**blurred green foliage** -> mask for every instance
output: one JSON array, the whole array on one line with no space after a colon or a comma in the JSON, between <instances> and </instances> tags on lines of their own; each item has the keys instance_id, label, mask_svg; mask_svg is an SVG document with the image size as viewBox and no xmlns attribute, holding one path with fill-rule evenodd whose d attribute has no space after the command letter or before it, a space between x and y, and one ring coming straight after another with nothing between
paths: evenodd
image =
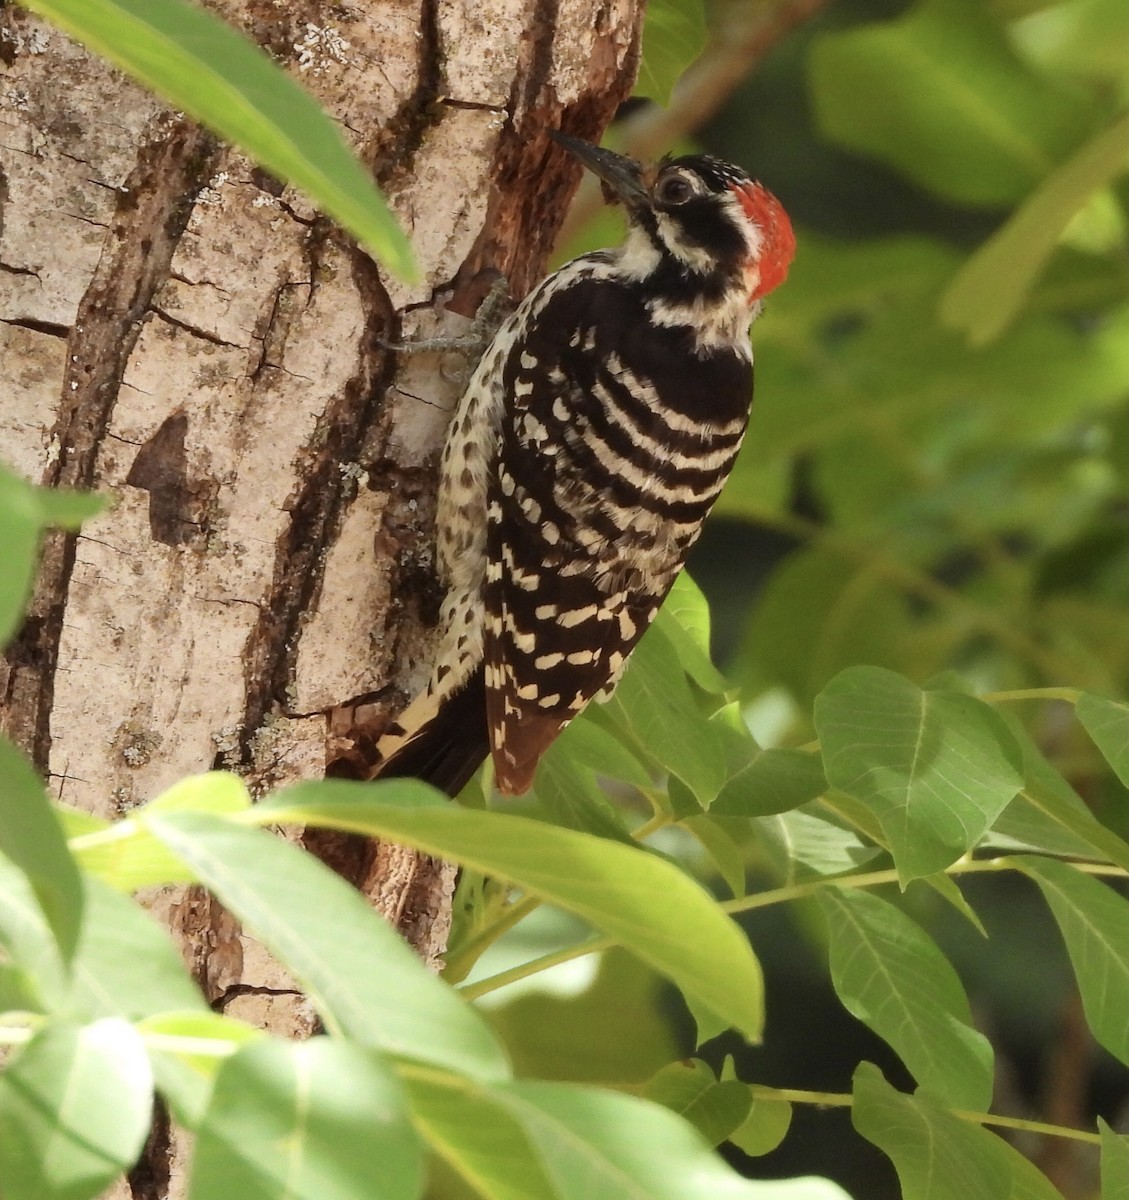
<instances>
[{"instance_id":1,"label":"blurred green foliage","mask_svg":"<svg viewBox=\"0 0 1129 1200\"><path fill-rule=\"evenodd\" d=\"M798 226L799 251L790 277L754 329L758 389L748 441L717 515L788 538L787 558L748 572L746 593L767 573L767 582L753 604L735 605L731 580L718 619L741 644L733 668L749 697L782 688L794 705L793 734L804 736L813 694L844 666L877 662L921 681L950 668L987 690L1064 683L1120 695L1124 686L1129 578L1125 562L1127 417L1125 144L1118 136L1128 89L1124 57L1090 51L1124 41L1127 7L1092 0L1004 7L956 0L926 0L913 5L840 2L781 43L703 136L706 147L744 162L780 194ZM1051 227L1052 242L1006 235L1061 171L1109 130L1094 171L1044 202L1039 228ZM717 574L708 551L726 542L715 534L695 564L706 588ZM732 542L756 550L758 540L737 533ZM964 311L980 302L976 325Z\"/></svg>"}]
</instances>

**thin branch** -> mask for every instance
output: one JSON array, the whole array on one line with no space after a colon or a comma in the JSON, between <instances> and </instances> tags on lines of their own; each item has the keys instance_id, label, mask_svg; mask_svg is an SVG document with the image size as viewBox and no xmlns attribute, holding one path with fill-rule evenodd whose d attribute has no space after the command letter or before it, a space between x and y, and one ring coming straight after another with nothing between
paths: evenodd
<instances>
[{"instance_id":1,"label":"thin branch","mask_svg":"<svg viewBox=\"0 0 1129 1200\"><path fill-rule=\"evenodd\" d=\"M699 128L714 115L749 74L792 29L808 21L824 7L828 0L766 0L744 7L739 17L732 18L716 32L701 57L689 67L674 89L669 107L648 106L619 125L621 151L638 159L651 159L670 148L678 139ZM603 205L600 188L594 181L586 179L573 205L558 242L564 246Z\"/></svg>"}]
</instances>

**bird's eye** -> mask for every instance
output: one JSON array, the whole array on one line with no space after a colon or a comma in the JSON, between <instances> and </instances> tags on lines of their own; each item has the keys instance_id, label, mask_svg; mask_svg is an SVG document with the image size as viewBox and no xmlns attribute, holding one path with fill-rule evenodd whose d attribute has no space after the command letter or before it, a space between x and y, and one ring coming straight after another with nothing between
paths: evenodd
<instances>
[{"instance_id":1,"label":"bird's eye","mask_svg":"<svg viewBox=\"0 0 1129 1200\"><path fill-rule=\"evenodd\" d=\"M666 177L659 182L657 189L657 198L660 203L671 205L680 205L685 203L693 197L695 193L694 187L684 175L674 174Z\"/></svg>"}]
</instances>

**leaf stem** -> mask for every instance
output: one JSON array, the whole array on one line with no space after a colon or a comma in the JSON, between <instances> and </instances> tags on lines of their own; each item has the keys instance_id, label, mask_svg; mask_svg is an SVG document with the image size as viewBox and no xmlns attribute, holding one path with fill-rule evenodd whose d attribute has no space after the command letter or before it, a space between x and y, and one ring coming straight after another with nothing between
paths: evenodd
<instances>
[{"instance_id":1,"label":"leaf stem","mask_svg":"<svg viewBox=\"0 0 1129 1200\"><path fill-rule=\"evenodd\" d=\"M720 908L730 915L806 898L829 886L845 888L868 888L900 883L900 876L895 868L860 874L821 878L719 903ZM544 955L459 989L461 995L469 999L475 999L554 966L612 948L617 943L613 938L602 937L588 940ZM956 875L1016 870L1008 856L991 859L961 861L951 865L944 874ZM1129 876L1122 868L1110 864L1071 862L1070 866L1082 873L1099 877L1124 879ZM462 951L455 962L461 962L467 951Z\"/></svg>"},{"instance_id":2,"label":"leaf stem","mask_svg":"<svg viewBox=\"0 0 1129 1200\"><path fill-rule=\"evenodd\" d=\"M610 949L616 944L613 938L599 937L544 955L477 982L459 988L460 995L470 1001L509 985L547 970L552 967Z\"/></svg>"},{"instance_id":3,"label":"leaf stem","mask_svg":"<svg viewBox=\"0 0 1129 1200\"><path fill-rule=\"evenodd\" d=\"M1082 693L1080 689L1061 687L1044 688L1022 689L994 692L982 694L978 698L987 703L1005 703L1023 701L1036 701L1059 700L1075 705Z\"/></svg>"},{"instance_id":4,"label":"leaf stem","mask_svg":"<svg viewBox=\"0 0 1129 1200\"><path fill-rule=\"evenodd\" d=\"M467 942L458 952L447 961L444 971L444 978L457 981L465 977L483 953L506 932L539 907L542 902L538 897L525 896L520 900L512 903L493 921Z\"/></svg>"},{"instance_id":5,"label":"leaf stem","mask_svg":"<svg viewBox=\"0 0 1129 1200\"><path fill-rule=\"evenodd\" d=\"M1044 1122L960 1109L947 1109L950 1114L968 1122L1019 1130L1026 1132L1075 1140L1100 1145L1100 1135L1089 1131L1075 1129ZM850 1093L829 1093L790 1089L781 1089L758 1085L749 1085L754 1099L765 1099L824 1107L852 1107L854 1098Z\"/></svg>"},{"instance_id":6,"label":"leaf stem","mask_svg":"<svg viewBox=\"0 0 1129 1200\"><path fill-rule=\"evenodd\" d=\"M672 815L666 812L656 811L651 817L644 822L631 833L632 838L641 842L658 830L672 823Z\"/></svg>"},{"instance_id":7,"label":"leaf stem","mask_svg":"<svg viewBox=\"0 0 1129 1200\"><path fill-rule=\"evenodd\" d=\"M808 897L828 885L843 888L868 888L900 883L900 877L897 869L891 868L855 875L825 877L719 903L722 909L730 913L748 911ZM951 865L944 873L949 876L1017 870L1008 856L998 858L960 861ZM1084 874L1113 878L1124 878L1128 875L1122 868L1109 864L1071 862L1070 866Z\"/></svg>"}]
</instances>

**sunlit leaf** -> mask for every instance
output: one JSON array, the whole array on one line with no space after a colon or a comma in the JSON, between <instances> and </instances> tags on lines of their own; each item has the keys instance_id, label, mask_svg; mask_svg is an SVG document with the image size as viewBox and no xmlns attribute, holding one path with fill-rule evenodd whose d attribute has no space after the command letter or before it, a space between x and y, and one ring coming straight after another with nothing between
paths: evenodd
<instances>
[{"instance_id":1,"label":"sunlit leaf","mask_svg":"<svg viewBox=\"0 0 1129 1200\"><path fill-rule=\"evenodd\" d=\"M665 985L653 970L619 947L600 954L596 978L582 990L566 985L550 992L554 977L545 975L526 981L526 990L507 1003L504 996L493 994L498 1003L487 1015L492 1027L499 1033L513 1060L515 1077L537 1077L576 1082L603 1083L611 1079L627 1083L642 1082L675 1057L679 1046L662 1003ZM528 946L521 946L515 952L515 963L529 960ZM532 919L519 928L523 933Z\"/></svg>"},{"instance_id":2,"label":"sunlit leaf","mask_svg":"<svg viewBox=\"0 0 1129 1200\"><path fill-rule=\"evenodd\" d=\"M354 1200L362 1196L376 1200L416 1200L422 1184L421 1148L408 1121L404 1091L389 1067L370 1049L331 1038L316 1037L300 1044L263 1039L247 1044L220 1069L207 1113L199 1129L192 1164L191 1200L279 1200Z\"/></svg>"},{"instance_id":3,"label":"sunlit leaf","mask_svg":"<svg viewBox=\"0 0 1129 1200\"><path fill-rule=\"evenodd\" d=\"M35 1036L0 1076L0 1172L5 1200L87 1200L100 1194L113 1179L134 1164L144 1142L152 1114L152 1072L139 1035L127 1022L109 1017L87 1026L54 1023Z\"/></svg>"},{"instance_id":4,"label":"sunlit leaf","mask_svg":"<svg viewBox=\"0 0 1129 1200\"><path fill-rule=\"evenodd\" d=\"M137 1018L168 1010L207 1010L206 1001L188 973L180 953L167 930L135 902L117 893L94 877L85 876L84 924L72 968L71 986L66 1003L69 1010L91 1017L114 1016Z\"/></svg>"},{"instance_id":5,"label":"sunlit leaf","mask_svg":"<svg viewBox=\"0 0 1129 1200\"><path fill-rule=\"evenodd\" d=\"M746 876L745 854L742 847L726 828L726 823L707 815L691 815L680 820L681 827L687 830L700 842L714 864L733 897L744 895Z\"/></svg>"},{"instance_id":6,"label":"sunlit leaf","mask_svg":"<svg viewBox=\"0 0 1129 1200\"><path fill-rule=\"evenodd\" d=\"M35 487L0 465L0 647L7 643L21 623L35 573L40 539L44 529L50 527L73 529L105 507L105 498L76 492Z\"/></svg>"},{"instance_id":7,"label":"sunlit leaf","mask_svg":"<svg viewBox=\"0 0 1129 1200\"><path fill-rule=\"evenodd\" d=\"M479 1017L447 986L430 973L393 929L368 907L361 895L312 856L272 835L200 813L151 813L144 821L159 839L186 861L229 910L287 966L310 995L329 1028L388 1053L460 1069L476 1076L504 1076L508 1070L504 1057Z\"/></svg>"},{"instance_id":8,"label":"sunlit leaf","mask_svg":"<svg viewBox=\"0 0 1129 1200\"><path fill-rule=\"evenodd\" d=\"M196 877L184 862L151 833L145 822L146 814L183 811L219 814L237 813L249 807L251 800L245 784L238 776L227 772L209 772L182 780L147 804L135 810L131 817L78 835L70 842L71 850L81 867L119 891L132 892L147 886L196 882Z\"/></svg>"},{"instance_id":9,"label":"sunlit leaf","mask_svg":"<svg viewBox=\"0 0 1129 1200\"><path fill-rule=\"evenodd\" d=\"M1013 42L1027 58L1045 71L1072 78L1080 78L1111 90L1124 98L1129 87L1123 48L1129 38L1129 9L1119 0L1059 0L1059 3L1024 5L1029 10L1008 25Z\"/></svg>"},{"instance_id":10,"label":"sunlit leaf","mask_svg":"<svg viewBox=\"0 0 1129 1200\"><path fill-rule=\"evenodd\" d=\"M240 1021L206 1009L162 1011L138 1021L135 1027L142 1036L148 1039L151 1048L160 1048L166 1053L175 1053L205 1074L214 1074L226 1059L242 1046L267 1036L265 1031Z\"/></svg>"},{"instance_id":11,"label":"sunlit leaf","mask_svg":"<svg viewBox=\"0 0 1129 1200\"><path fill-rule=\"evenodd\" d=\"M832 875L855 869L883 853L881 849L863 840L859 833L811 812L792 810L775 816L756 819L755 826L758 837L773 868L781 883L793 883L796 879Z\"/></svg>"},{"instance_id":12,"label":"sunlit leaf","mask_svg":"<svg viewBox=\"0 0 1129 1200\"><path fill-rule=\"evenodd\" d=\"M28 879L65 962L73 955L82 921L82 891L79 873L67 847L60 823L49 802L43 785L23 756L6 740L0 737L0 850Z\"/></svg>"},{"instance_id":13,"label":"sunlit leaf","mask_svg":"<svg viewBox=\"0 0 1129 1200\"><path fill-rule=\"evenodd\" d=\"M725 1021L754 1039L760 1036L763 996L760 968L743 933L699 885L670 863L643 850L509 814L462 809L442 802L437 794L416 784L357 785L340 780L291 787L255 808L256 820L321 825L397 841L510 881L580 917L633 952Z\"/></svg>"},{"instance_id":14,"label":"sunlit leaf","mask_svg":"<svg viewBox=\"0 0 1129 1200\"><path fill-rule=\"evenodd\" d=\"M707 690L720 693L726 691L727 681L714 665L711 656L711 620L708 602L701 590L687 572L683 570L676 579L654 623L668 636L686 673L699 685Z\"/></svg>"},{"instance_id":15,"label":"sunlit leaf","mask_svg":"<svg viewBox=\"0 0 1129 1200\"><path fill-rule=\"evenodd\" d=\"M1042 850L1052 854L1109 861L1129 871L1129 845L1114 831L1101 824L1067 781L1045 757L1031 736L1012 715L1003 714L1023 756L1025 782L1023 792L1001 813L988 837L988 843L1015 849L1008 839L1025 844L1020 848ZM1116 726L1110 731L1117 736Z\"/></svg>"},{"instance_id":16,"label":"sunlit leaf","mask_svg":"<svg viewBox=\"0 0 1129 1200\"><path fill-rule=\"evenodd\" d=\"M622 741L593 721L582 717L569 725L539 762L534 784L534 795L554 824L625 842L631 839L619 810L612 804L600 783L600 778L621 780L645 786L651 782L645 769Z\"/></svg>"},{"instance_id":17,"label":"sunlit leaf","mask_svg":"<svg viewBox=\"0 0 1129 1200\"><path fill-rule=\"evenodd\" d=\"M534 1150L518 1122L511 1115L491 1104L474 1088L456 1077L408 1077L405 1082L411 1103L414 1121L419 1133L455 1174L475 1188L477 1194L497 1200L555 1200L556 1195Z\"/></svg>"},{"instance_id":18,"label":"sunlit leaf","mask_svg":"<svg viewBox=\"0 0 1129 1200\"><path fill-rule=\"evenodd\" d=\"M726 781L710 809L711 814L721 816L765 816L794 809L819 797L828 788L819 755L791 749L769 749L759 753L744 767Z\"/></svg>"},{"instance_id":19,"label":"sunlit leaf","mask_svg":"<svg viewBox=\"0 0 1129 1200\"><path fill-rule=\"evenodd\" d=\"M803 1192L793 1187L744 1181L718 1158L691 1127L662 1107L626 1095L551 1083L520 1082L491 1090L492 1098L518 1121L537 1152L561 1200L784 1200L792 1197L801 1200ZM823 1193L830 1200L835 1191Z\"/></svg>"},{"instance_id":20,"label":"sunlit leaf","mask_svg":"<svg viewBox=\"0 0 1129 1200\"><path fill-rule=\"evenodd\" d=\"M28 1007L34 1010L55 1007L66 993L66 975L57 945L26 875L19 871L4 855L0 853L0 958L7 959L21 974L21 988L34 988L36 998Z\"/></svg>"},{"instance_id":21,"label":"sunlit leaf","mask_svg":"<svg viewBox=\"0 0 1129 1200\"><path fill-rule=\"evenodd\" d=\"M730 1136L729 1140L746 1154L755 1157L768 1154L782 1143L790 1128L793 1114L793 1106L787 1101L759 1097L755 1097L748 1117Z\"/></svg>"},{"instance_id":22,"label":"sunlit leaf","mask_svg":"<svg viewBox=\"0 0 1129 1200\"><path fill-rule=\"evenodd\" d=\"M724 779L725 763L721 748L721 735L698 704L674 645L660 627L652 627L631 657L625 674L604 710L662 766L681 779L704 806L711 802Z\"/></svg>"}]
</instances>

